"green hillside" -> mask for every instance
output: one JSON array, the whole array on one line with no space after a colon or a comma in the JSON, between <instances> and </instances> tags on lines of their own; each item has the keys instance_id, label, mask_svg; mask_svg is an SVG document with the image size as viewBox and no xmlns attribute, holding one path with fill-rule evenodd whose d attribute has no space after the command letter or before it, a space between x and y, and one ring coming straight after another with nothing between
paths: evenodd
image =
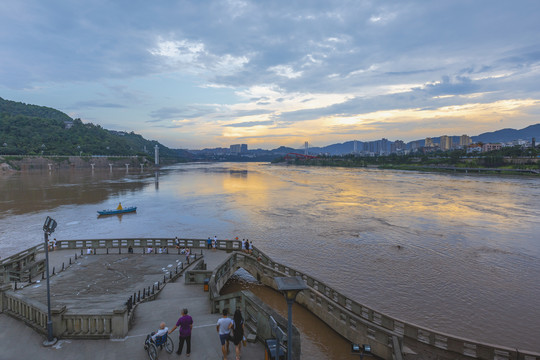
<instances>
[{"instance_id":1,"label":"green hillside","mask_svg":"<svg viewBox=\"0 0 540 360\"><path fill-rule=\"evenodd\" d=\"M160 157L175 159L180 161L189 159L189 153L171 149L155 141L146 140L140 135L133 133L110 131L91 123L84 123L79 119L72 119L64 113L51 108L11 101L0 98L0 154L21 155L104 155L114 156L133 155L153 156L155 144L159 146L160 152Z\"/></svg>"}]
</instances>

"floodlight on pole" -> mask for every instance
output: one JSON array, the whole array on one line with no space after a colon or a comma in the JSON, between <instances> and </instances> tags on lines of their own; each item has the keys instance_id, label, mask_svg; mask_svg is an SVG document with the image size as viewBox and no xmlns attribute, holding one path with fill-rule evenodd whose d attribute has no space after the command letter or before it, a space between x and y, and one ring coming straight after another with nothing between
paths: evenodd
<instances>
[{"instance_id":1,"label":"floodlight on pole","mask_svg":"<svg viewBox=\"0 0 540 360\"><path fill-rule=\"evenodd\" d=\"M298 293L303 290L308 288L301 276L294 276L292 277L275 277L274 280L276 283L278 290L282 292L286 300L288 308L288 318L287 341L287 359L290 360L292 359L292 305L294 302Z\"/></svg>"},{"instance_id":2,"label":"floodlight on pole","mask_svg":"<svg viewBox=\"0 0 540 360\"><path fill-rule=\"evenodd\" d=\"M48 241L48 236L53 233L58 223L48 215L43 226L45 242L46 265L47 281L47 308L48 312L47 327L47 340L42 343L46 346L50 346L54 345L57 341L57 339L53 337L53 331L51 311L50 298L50 279L49 270Z\"/></svg>"}]
</instances>

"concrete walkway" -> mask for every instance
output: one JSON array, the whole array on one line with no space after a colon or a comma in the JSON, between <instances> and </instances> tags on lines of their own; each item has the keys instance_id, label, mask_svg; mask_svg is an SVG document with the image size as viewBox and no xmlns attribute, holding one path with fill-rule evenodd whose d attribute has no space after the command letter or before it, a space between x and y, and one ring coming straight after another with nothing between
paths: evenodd
<instances>
[{"instance_id":1,"label":"concrete walkway","mask_svg":"<svg viewBox=\"0 0 540 360\"><path fill-rule=\"evenodd\" d=\"M144 359L148 358L143 346L147 334L157 329L161 321L165 321L169 329L173 327L180 315L181 309L186 307L194 320L194 326L192 334L192 349L190 359L222 359L221 348L215 325L220 315L210 313L211 306L208 293L203 291L203 285L185 285L183 276L173 283L168 283L156 300L144 303L138 304L135 312L134 323L126 338L117 340L60 340L55 346L48 348L41 346L45 338L21 322L4 314L0 314L0 359ZM242 349L242 359L264 359L264 345L260 343L248 343L247 347ZM228 255L223 251L205 251L204 254L208 269L212 269L226 259ZM61 263L66 257L73 256L73 252L56 251L51 254L51 263ZM184 345L183 355L179 356L175 354L167 354L164 349L159 352L159 359L168 359L187 358L185 354L186 350ZM178 329L172 335L176 351L178 347ZM235 359L234 347L231 343L228 359Z\"/></svg>"}]
</instances>

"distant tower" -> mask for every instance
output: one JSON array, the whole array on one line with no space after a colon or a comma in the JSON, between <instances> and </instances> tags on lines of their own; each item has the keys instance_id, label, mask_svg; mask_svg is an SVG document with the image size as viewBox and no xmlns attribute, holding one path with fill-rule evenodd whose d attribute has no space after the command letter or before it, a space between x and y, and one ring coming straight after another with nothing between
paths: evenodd
<instances>
[{"instance_id":1,"label":"distant tower","mask_svg":"<svg viewBox=\"0 0 540 360\"><path fill-rule=\"evenodd\" d=\"M305 147L305 155L308 155L308 150L309 146L307 140L304 145Z\"/></svg>"},{"instance_id":2,"label":"distant tower","mask_svg":"<svg viewBox=\"0 0 540 360\"><path fill-rule=\"evenodd\" d=\"M358 152L357 140L354 140L353 147L353 153L355 154L359 153Z\"/></svg>"},{"instance_id":3,"label":"distant tower","mask_svg":"<svg viewBox=\"0 0 540 360\"><path fill-rule=\"evenodd\" d=\"M460 141L459 145L463 147L465 147L471 144L472 143L472 139L468 136L467 135L463 135L460 137Z\"/></svg>"},{"instance_id":4,"label":"distant tower","mask_svg":"<svg viewBox=\"0 0 540 360\"><path fill-rule=\"evenodd\" d=\"M159 149L158 145L155 145L155 166L159 166Z\"/></svg>"},{"instance_id":5,"label":"distant tower","mask_svg":"<svg viewBox=\"0 0 540 360\"><path fill-rule=\"evenodd\" d=\"M446 135L444 135L440 137L440 146L441 150L445 151L446 150L450 150L452 146L452 138Z\"/></svg>"}]
</instances>

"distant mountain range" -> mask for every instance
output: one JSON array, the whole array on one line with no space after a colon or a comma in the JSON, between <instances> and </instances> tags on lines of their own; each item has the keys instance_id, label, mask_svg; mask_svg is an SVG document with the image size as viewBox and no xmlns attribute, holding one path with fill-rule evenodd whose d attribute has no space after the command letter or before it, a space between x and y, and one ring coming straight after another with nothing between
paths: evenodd
<instances>
[{"instance_id":1,"label":"distant mountain range","mask_svg":"<svg viewBox=\"0 0 540 360\"><path fill-rule=\"evenodd\" d=\"M540 122L539 124L531 125L525 128L519 130L513 129L508 128L499 130L492 132L483 133L477 136L472 137L473 142L481 142L486 143L491 142L495 143L502 142L507 142L521 139L530 141L534 137L538 143L540 140Z\"/></svg>"},{"instance_id":2,"label":"distant mountain range","mask_svg":"<svg viewBox=\"0 0 540 360\"><path fill-rule=\"evenodd\" d=\"M518 130L507 128L491 132L487 132L476 136L471 136L473 143L489 143L510 142L516 140L524 140L531 141L532 138L536 138L538 144L540 141L540 123ZM340 155L352 153L354 149L354 141L349 141L347 142L334 144L323 147L310 147L308 152L312 154L325 153L332 155ZM358 149L362 149L364 144L369 142L356 141ZM452 136L452 141L455 143L459 143L460 136ZM419 146L424 146L425 139L415 140ZM296 149L286 148L292 150L289 152L296 152L303 153L305 149ZM440 143L440 137L432 137L433 143ZM388 146L394 141L389 139ZM407 143L409 145L415 141Z\"/></svg>"}]
</instances>

